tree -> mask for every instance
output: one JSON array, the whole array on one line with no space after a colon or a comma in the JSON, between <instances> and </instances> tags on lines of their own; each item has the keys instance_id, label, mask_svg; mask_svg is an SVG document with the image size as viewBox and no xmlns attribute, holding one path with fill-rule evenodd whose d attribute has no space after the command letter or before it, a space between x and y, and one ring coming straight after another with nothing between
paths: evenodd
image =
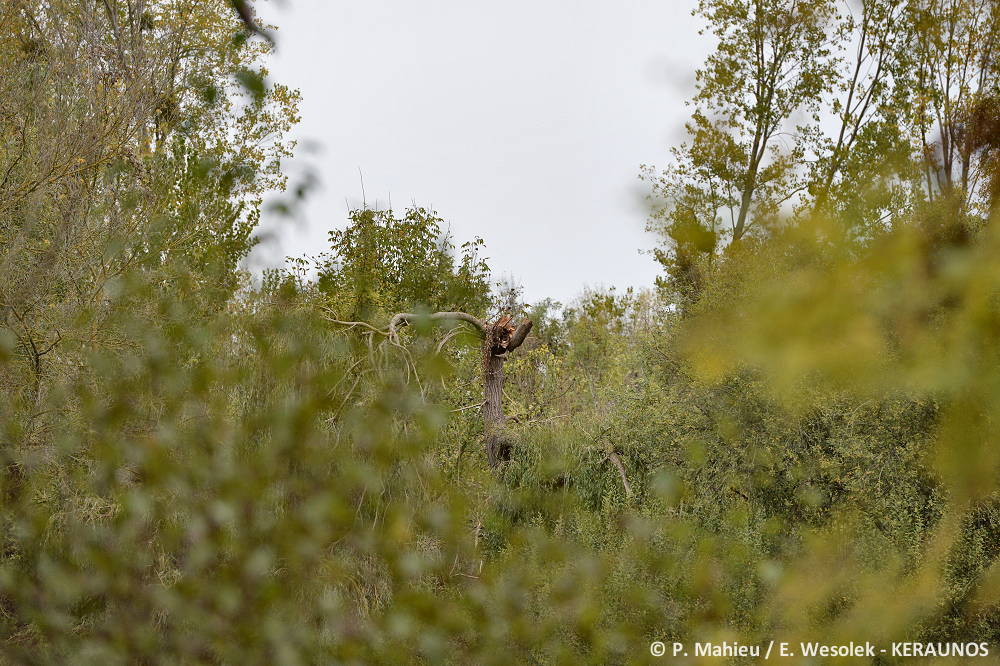
<instances>
[{"instance_id":1,"label":"tree","mask_svg":"<svg viewBox=\"0 0 1000 666\"><path fill-rule=\"evenodd\" d=\"M54 454L71 423L87 422L85 400L65 397L69 386L89 396L113 395L118 377L95 368L144 356L141 329L166 331L162 353L198 363L190 334L224 312L243 279L237 265L251 248L262 192L284 186L276 163L291 147L281 136L296 120L297 93L272 85L253 97L235 77L251 73L270 46L247 38L229 3L183 1L15 2L0 4L0 208L0 338L3 344L0 390L5 396L5 451L11 461L31 449ZM93 464L95 439L88 435L76 461L55 466L69 488L77 466ZM134 409L159 410L160 398L153 390L130 396ZM149 421L134 428L137 438L147 431ZM93 489L83 484L77 490L90 498Z\"/></svg>"},{"instance_id":2,"label":"tree","mask_svg":"<svg viewBox=\"0 0 1000 666\"><path fill-rule=\"evenodd\" d=\"M463 244L461 258L457 263L450 234L442 231L443 220L431 211L414 206L398 219L391 210L355 209L350 214L350 223L345 229L330 231L331 253L320 256L317 262L319 291L328 298L328 306L351 319L370 320L402 310L413 310L419 307L435 310L483 311L489 304L488 266L478 253L484 242L478 238Z\"/></svg>"},{"instance_id":3,"label":"tree","mask_svg":"<svg viewBox=\"0 0 1000 666\"><path fill-rule=\"evenodd\" d=\"M344 321L328 315L327 320L342 327L365 329L368 333L385 336L384 342L401 348L399 333L400 327L416 323L456 322L460 325L443 336L437 348L439 352L447 342L461 332L461 324L471 325L474 333L481 339L482 373L484 389L484 398L481 404L484 428L484 445L490 469L494 469L510 456L511 442L507 432L507 421L503 407L503 390L505 382L504 363L508 354L518 348L524 341L533 326L531 320L525 317L516 328L510 324L512 317L507 313L491 324L465 312L437 312L430 314L408 313L395 313L385 328L376 328L363 321Z\"/></svg>"},{"instance_id":4,"label":"tree","mask_svg":"<svg viewBox=\"0 0 1000 666\"><path fill-rule=\"evenodd\" d=\"M503 407L504 365L507 354L520 346L532 328L532 321L526 317L517 327L511 325L512 316L506 313L491 323L469 313L486 311L490 307L488 265L477 255L484 242L480 238L463 244L461 260L456 263L449 234L442 232L442 220L434 212L416 207L408 210L402 218L396 218L391 210L382 211L365 208L352 211L346 229L330 231L332 253L319 257L317 287L327 321L385 337L383 344L403 350L400 328L419 322L459 324L441 337L437 352L468 326L481 341L481 368L484 386L482 407L487 458L491 469L510 456L510 444ZM378 329L367 322L388 318L387 326ZM411 364L407 351L405 363Z\"/></svg>"},{"instance_id":5,"label":"tree","mask_svg":"<svg viewBox=\"0 0 1000 666\"><path fill-rule=\"evenodd\" d=\"M685 299L698 290L701 270L698 266L720 246L720 239L737 245L755 225L776 214L782 205L807 188L800 168L808 142L817 131L795 123L802 114L816 123L822 95L832 88L836 71L828 28L837 15L827 0L701 0L695 13L705 17L720 44L696 75L698 89L693 101L697 108L687 127L691 142L673 150L675 164L660 175L647 168L643 177L653 182L653 196L666 202L654 212L649 228L666 236L667 250L655 250L655 257L666 268L672 285Z\"/></svg>"},{"instance_id":6,"label":"tree","mask_svg":"<svg viewBox=\"0 0 1000 666\"><path fill-rule=\"evenodd\" d=\"M10 2L0 7L3 110L0 114L0 294L4 326L21 340L35 370L40 370L42 352L56 354L59 347L102 344L100 327L84 332L76 329L82 311L101 322L110 284L124 276L142 276L162 288L174 289L186 284L203 295L202 302L217 310L230 298L240 281L236 265L252 246L263 191L285 187L277 166L293 145L282 137L296 120L298 94L280 85L264 88L259 63L271 45L247 37L228 2L66 2L55 0L46 3ZM252 93L235 80L262 86Z\"/></svg>"},{"instance_id":7,"label":"tree","mask_svg":"<svg viewBox=\"0 0 1000 666\"><path fill-rule=\"evenodd\" d=\"M799 209L807 214L824 214L836 217L851 228L854 238L871 239L913 211L914 195L912 184L914 177L912 147L905 127L907 88L905 83L912 65L909 54L906 3L901 0L867 0L861 4L859 17L850 12L838 28L838 41L847 45L849 56L838 61L838 75L827 111L836 121L833 134L828 136L816 135L812 150L815 159L809 163L809 197Z\"/></svg>"},{"instance_id":8,"label":"tree","mask_svg":"<svg viewBox=\"0 0 1000 666\"><path fill-rule=\"evenodd\" d=\"M516 328L510 324L512 318L510 314L505 314L491 324L465 313L451 312L439 312L429 315L431 321L451 320L471 324L482 340L481 344L484 397L482 408L484 427L484 444L489 466L493 470L503 461L510 458L511 442L507 434L507 420L503 407L503 392L505 381L504 364L508 354L518 348L524 341L532 328L532 321L525 317ZM390 321L386 331L391 339L397 335L398 325L416 321L420 317L411 313L397 313Z\"/></svg>"},{"instance_id":9,"label":"tree","mask_svg":"<svg viewBox=\"0 0 1000 666\"><path fill-rule=\"evenodd\" d=\"M688 129L693 143L676 152L684 176L709 195L705 212L712 224L702 225L714 231L716 210L728 209L731 240L738 243L753 223L798 193L803 187L800 176L793 169L802 152L802 138L809 130L803 127L787 127L802 113L817 121L820 97L831 88L835 73L827 27L837 15L826 0L701 0L696 11L709 21L711 32L720 40L716 51L696 74L698 91L693 100L698 108Z\"/></svg>"},{"instance_id":10,"label":"tree","mask_svg":"<svg viewBox=\"0 0 1000 666\"><path fill-rule=\"evenodd\" d=\"M921 0L909 4L908 24L910 28L908 49L913 53L913 66L907 82L912 91L910 121L920 147L927 195L932 200L936 197L957 198L964 204L982 204L982 175L978 167L978 145L970 126L976 108L996 87L1000 73L1000 6L989 0Z\"/></svg>"}]
</instances>

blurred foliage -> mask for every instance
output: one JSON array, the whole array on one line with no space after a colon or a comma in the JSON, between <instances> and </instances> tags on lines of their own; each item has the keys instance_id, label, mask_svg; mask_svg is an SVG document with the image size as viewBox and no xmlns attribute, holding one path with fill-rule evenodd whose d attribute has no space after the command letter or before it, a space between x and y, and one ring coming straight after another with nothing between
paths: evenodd
<instances>
[{"instance_id":1,"label":"blurred foliage","mask_svg":"<svg viewBox=\"0 0 1000 666\"><path fill-rule=\"evenodd\" d=\"M297 93L268 83L260 60L272 48L222 2L0 4L2 22L0 255L0 664L505 664L651 663L650 641L859 642L997 642L1000 539L997 426L1000 415L1000 236L990 202L972 205L967 192L914 196L879 233L860 232L842 197L879 209L886 192L848 186L864 168L825 163L829 199L727 244L674 218L673 241L691 246L690 263L659 291L587 289L571 302L522 303L511 281L492 286L479 239L456 249L436 212L357 210L320 258L295 260L255 285L239 264L253 245L262 194L285 187L279 160L293 148L282 136L296 120ZM481 351L477 339L414 320L391 345L374 331L395 311L460 310L488 318L503 310L533 318L533 333L507 362L506 408L514 451L494 475L483 450ZM987 172L996 143L990 106L982 106L977 157ZM370 324L332 327L332 315Z\"/></svg>"}]
</instances>

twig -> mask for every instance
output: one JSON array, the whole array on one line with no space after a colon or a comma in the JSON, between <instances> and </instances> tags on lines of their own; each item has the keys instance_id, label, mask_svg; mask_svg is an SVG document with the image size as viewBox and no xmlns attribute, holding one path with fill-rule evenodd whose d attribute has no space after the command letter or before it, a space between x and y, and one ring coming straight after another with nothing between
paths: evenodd
<instances>
[{"instance_id":1,"label":"twig","mask_svg":"<svg viewBox=\"0 0 1000 666\"><path fill-rule=\"evenodd\" d=\"M480 519L474 531L474 554L478 549L478 545L480 533L482 526L482 522ZM473 561L470 567L470 571L467 577L474 578L479 578L473 572L475 569L475 561ZM482 570L482 560L479 561L479 574Z\"/></svg>"},{"instance_id":2,"label":"twig","mask_svg":"<svg viewBox=\"0 0 1000 666\"><path fill-rule=\"evenodd\" d=\"M326 421L328 422L333 422L341 412L351 396L351 395L358 384L367 371L362 371L358 376L354 383L345 395L345 396L340 406L331 418Z\"/></svg>"},{"instance_id":3,"label":"twig","mask_svg":"<svg viewBox=\"0 0 1000 666\"><path fill-rule=\"evenodd\" d=\"M409 380L411 366L413 374L420 390L421 396L423 399L425 391L417 373L416 365L410 352L402 345L390 337L389 340L390 344L400 349L405 356L407 368L407 380Z\"/></svg>"},{"instance_id":4,"label":"twig","mask_svg":"<svg viewBox=\"0 0 1000 666\"><path fill-rule=\"evenodd\" d=\"M454 328L445 335L441 340L438 345L436 349L436 354L440 354L445 344L453 338L462 332L468 330L461 326L459 326Z\"/></svg>"},{"instance_id":5,"label":"twig","mask_svg":"<svg viewBox=\"0 0 1000 666\"><path fill-rule=\"evenodd\" d=\"M344 321L339 319L334 316L328 316L324 319L331 322L342 326L346 326L348 330L359 326L367 329L372 332L385 336L389 336L390 335L389 331L377 328L366 322L358 321ZM329 308L321 307L321 309L329 313L334 314Z\"/></svg>"},{"instance_id":6,"label":"twig","mask_svg":"<svg viewBox=\"0 0 1000 666\"><path fill-rule=\"evenodd\" d=\"M466 410L484 406L486 403L485 399L484 401L477 404L471 405L464 407L456 409L450 410L450 413L460 412Z\"/></svg>"},{"instance_id":7,"label":"twig","mask_svg":"<svg viewBox=\"0 0 1000 666\"><path fill-rule=\"evenodd\" d=\"M556 415L543 419L536 419L527 421L524 425L528 425L538 423L544 423L553 420L561 418L568 418L571 416L567 414L559 414L561 415Z\"/></svg>"},{"instance_id":8,"label":"twig","mask_svg":"<svg viewBox=\"0 0 1000 666\"><path fill-rule=\"evenodd\" d=\"M338 380L337 384L328 391L328 395L332 395L333 393L355 368L365 360L364 358L361 358L350 367L344 374L342 378Z\"/></svg>"}]
</instances>

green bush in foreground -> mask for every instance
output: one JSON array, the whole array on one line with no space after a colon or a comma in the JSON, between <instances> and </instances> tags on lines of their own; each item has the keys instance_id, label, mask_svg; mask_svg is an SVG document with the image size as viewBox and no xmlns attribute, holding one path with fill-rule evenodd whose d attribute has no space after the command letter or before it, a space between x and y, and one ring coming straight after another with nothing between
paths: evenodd
<instances>
[{"instance_id":1,"label":"green bush in foreground","mask_svg":"<svg viewBox=\"0 0 1000 666\"><path fill-rule=\"evenodd\" d=\"M728 246L716 236L715 205L701 207L719 174L702 172L703 191L676 180L666 232L676 246L657 255L670 272L659 293L590 289L564 308L550 300L525 307L511 290L490 302L488 270L471 242L457 260L435 212L355 211L310 282L303 267L269 273L258 289L238 267L252 247L263 195L285 185L279 162L292 148L282 137L296 119L297 93L266 82L259 62L271 46L247 36L227 1L143 4L45 2L0 4L0 87L9 112L0 114L0 498L0 664L651 663L650 641L732 643L987 642L996 657L1000 597L997 422L1000 418L1000 232L981 192L925 201L909 179L882 183L908 202L887 230L876 213L896 199L849 189L864 174L838 160L819 163L828 203L781 224L763 216ZM479 345L416 322L391 343L364 326L331 328L328 317L358 317L377 327L396 309L464 309L481 317L498 306L530 313L537 330L509 360L505 397L513 455L494 475L483 453ZM713 161L732 185L742 178L748 196L727 198L746 215L778 211L776 184L799 179L791 161L748 179ZM887 126L861 143L864 152L897 138ZM698 148L737 144L707 129ZM813 37L832 14L815 2ZM741 18L713 1L725 21Z\"/></svg>"}]
</instances>

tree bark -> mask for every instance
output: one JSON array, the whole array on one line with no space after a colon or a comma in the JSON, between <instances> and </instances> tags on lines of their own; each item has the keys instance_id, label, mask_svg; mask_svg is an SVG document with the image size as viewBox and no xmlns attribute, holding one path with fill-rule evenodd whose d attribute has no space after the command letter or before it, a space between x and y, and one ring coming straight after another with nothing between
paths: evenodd
<instances>
[{"instance_id":1,"label":"tree bark","mask_svg":"<svg viewBox=\"0 0 1000 666\"><path fill-rule=\"evenodd\" d=\"M526 317L516 329L509 325L511 316L505 315L488 327L483 342L483 361L484 401L483 412L485 445L489 467L494 470L502 462L510 459L511 442L507 434L506 419L503 408L503 390L505 379L503 365L508 352L512 351L522 344L532 327L532 322Z\"/></svg>"}]
</instances>

